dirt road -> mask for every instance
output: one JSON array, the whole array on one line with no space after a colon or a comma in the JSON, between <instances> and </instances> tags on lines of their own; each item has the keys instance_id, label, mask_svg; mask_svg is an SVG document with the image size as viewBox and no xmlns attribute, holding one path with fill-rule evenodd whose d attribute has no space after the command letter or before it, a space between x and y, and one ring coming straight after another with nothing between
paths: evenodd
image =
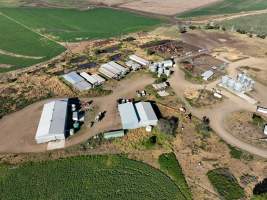
<instances>
[{"instance_id":1,"label":"dirt road","mask_svg":"<svg viewBox=\"0 0 267 200\"><path fill-rule=\"evenodd\" d=\"M19 111L6 116L0 120L0 153L16 153L35 152L39 152L46 151L47 144L41 145L36 144L34 139L37 128L41 114L43 105L43 104L50 100L35 103ZM119 98L124 97L128 98L130 97L134 97L136 90L142 89L147 85L152 83L153 79L150 75L146 74L131 74L131 77L125 79L118 82L118 86L114 89L112 94L108 96L96 98L88 98L88 100L93 100L95 105L98 107L99 111L106 111L106 115L102 122L98 123L92 128L86 127L80 135L79 133L72 138L66 140L66 146L74 145L82 142L98 133L109 130L113 130L117 128L121 128L120 121L117 110L116 101Z\"/></svg>"},{"instance_id":2,"label":"dirt road","mask_svg":"<svg viewBox=\"0 0 267 200\"><path fill-rule=\"evenodd\" d=\"M223 91L223 95L227 97L222 104L217 105L211 108L201 109L191 107L187 102L186 104L189 109L193 114L195 116L201 119L204 116L208 116L210 119L211 128L225 141L230 144L248 152L261 157L267 158L267 149L263 149L256 147L252 145L239 140L239 139L234 137L231 133L227 132L224 126L225 122L224 121L228 115L234 112L242 110L246 110L252 112L256 112L256 106L248 103L244 100L226 91ZM170 80L171 85L177 95L182 96L182 95L186 88L191 88L189 87L198 88L203 88L203 85L199 85L190 83L184 79L184 73L178 68L176 68L174 74ZM232 76L237 73L236 71L238 67L243 61L240 63L235 63L233 67L229 67L229 71ZM207 89L211 89L215 87L218 81L213 82L207 85ZM266 90L265 86L261 85L261 93L264 93ZM267 99L266 95L260 97Z\"/></svg>"}]
</instances>

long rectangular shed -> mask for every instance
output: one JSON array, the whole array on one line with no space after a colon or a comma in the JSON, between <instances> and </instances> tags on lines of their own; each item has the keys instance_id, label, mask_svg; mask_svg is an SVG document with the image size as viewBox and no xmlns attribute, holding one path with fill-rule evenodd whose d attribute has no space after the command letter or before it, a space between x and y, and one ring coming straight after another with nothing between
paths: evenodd
<instances>
[{"instance_id":1,"label":"long rectangular shed","mask_svg":"<svg viewBox=\"0 0 267 200\"><path fill-rule=\"evenodd\" d=\"M98 85L102 85L105 81L105 79L97 74L93 74L92 76L96 81L97 79Z\"/></svg>"},{"instance_id":2,"label":"long rectangular shed","mask_svg":"<svg viewBox=\"0 0 267 200\"><path fill-rule=\"evenodd\" d=\"M89 75L89 74L85 72L81 72L80 75L91 84L93 85L91 86L95 86L98 85L98 81L93 77L91 76L93 75Z\"/></svg>"},{"instance_id":3,"label":"long rectangular shed","mask_svg":"<svg viewBox=\"0 0 267 200\"><path fill-rule=\"evenodd\" d=\"M71 72L62 76L65 80L71 84L72 86L80 91L83 91L88 90L92 88L92 85L84 80L81 76L76 73L78 72Z\"/></svg>"},{"instance_id":4,"label":"long rectangular shed","mask_svg":"<svg viewBox=\"0 0 267 200\"><path fill-rule=\"evenodd\" d=\"M118 69L119 71L120 69L120 73L124 75L128 72L128 69L127 69L119 64L113 61L109 62L108 64L114 68Z\"/></svg>"},{"instance_id":5,"label":"long rectangular shed","mask_svg":"<svg viewBox=\"0 0 267 200\"><path fill-rule=\"evenodd\" d=\"M139 127L139 119L135 108L133 103L131 102L127 102L129 103L120 104L119 103L118 108L121 119L123 129L134 129Z\"/></svg>"},{"instance_id":6,"label":"long rectangular shed","mask_svg":"<svg viewBox=\"0 0 267 200\"><path fill-rule=\"evenodd\" d=\"M135 62L140 64L144 66L148 66L149 65L149 61L146 60L140 57L133 54L134 55L130 55L129 58L129 59L134 61Z\"/></svg>"},{"instance_id":7,"label":"long rectangular shed","mask_svg":"<svg viewBox=\"0 0 267 200\"><path fill-rule=\"evenodd\" d=\"M35 137L35 139L38 144L58 140L63 140L65 139L66 127L66 123L68 111L68 100L64 99L66 100L58 100L54 101L44 104L43 109L39 123Z\"/></svg>"},{"instance_id":8,"label":"long rectangular shed","mask_svg":"<svg viewBox=\"0 0 267 200\"><path fill-rule=\"evenodd\" d=\"M120 70L116 68L115 68L109 64L107 63L102 65L101 64L101 68L104 68L109 71L113 73L118 75L118 77L121 73L121 70Z\"/></svg>"},{"instance_id":9,"label":"long rectangular shed","mask_svg":"<svg viewBox=\"0 0 267 200\"><path fill-rule=\"evenodd\" d=\"M118 131L113 131L107 132L103 134L104 139L110 139L123 137L125 134L124 130L116 130Z\"/></svg>"},{"instance_id":10,"label":"long rectangular shed","mask_svg":"<svg viewBox=\"0 0 267 200\"><path fill-rule=\"evenodd\" d=\"M137 110L137 112L139 116L140 122L140 126L143 127L149 126L153 126L157 125L158 121L158 119L156 115L150 102L138 102L140 103L136 103L135 106Z\"/></svg>"},{"instance_id":11,"label":"long rectangular shed","mask_svg":"<svg viewBox=\"0 0 267 200\"><path fill-rule=\"evenodd\" d=\"M99 72L108 78L112 78L110 79L114 78L114 79L118 78L118 75L117 74L112 72L101 66L99 69Z\"/></svg>"}]
</instances>

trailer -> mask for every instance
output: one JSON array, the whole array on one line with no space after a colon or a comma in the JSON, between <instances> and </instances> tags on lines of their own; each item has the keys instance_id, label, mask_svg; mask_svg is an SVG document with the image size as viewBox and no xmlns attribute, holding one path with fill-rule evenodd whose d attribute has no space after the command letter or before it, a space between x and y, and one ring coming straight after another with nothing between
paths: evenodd
<instances>
[{"instance_id":1,"label":"trailer","mask_svg":"<svg viewBox=\"0 0 267 200\"><path fill-rule=\"evenodd\" d=\"M118 75L110 71L103 67L100 67L99 70L100 73L109 78L113 79L117 79L120 77Z\"/></svg>"}]
</instances>

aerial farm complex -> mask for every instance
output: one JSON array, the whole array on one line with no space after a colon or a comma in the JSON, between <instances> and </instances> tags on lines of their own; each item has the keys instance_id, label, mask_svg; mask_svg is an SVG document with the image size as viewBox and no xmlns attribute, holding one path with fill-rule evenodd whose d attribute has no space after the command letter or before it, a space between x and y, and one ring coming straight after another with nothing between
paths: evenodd
<instances>
[{"instance_id":1,"label":"aerial farm complex","mask_svg":"<svg viewBox=\"0 0 267 200\"><path fill-rule=\"evenodd\" d=\"M94 1L90 0L73 1L31 0L19 1L0 1L0 87L0 199L39 199L144 200L267 200L267 43L265 29L267 3L262 0L253 2L249 0L240 1L228 0L181 1L135 0ZM245 23L256 20L260 27Z\"/></svg>"}]
</instances>

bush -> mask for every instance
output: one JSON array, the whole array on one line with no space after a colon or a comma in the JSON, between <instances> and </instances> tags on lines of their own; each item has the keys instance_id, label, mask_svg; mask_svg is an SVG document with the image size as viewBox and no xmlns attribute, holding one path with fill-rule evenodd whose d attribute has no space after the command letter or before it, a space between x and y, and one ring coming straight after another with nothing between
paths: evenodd
<instances>
[{"instance_id":1,"label":"bush","mask_svg":"<svg viewBox=\"0 0 267 200\"><path fill-rule=\"evenodd\" d=\"M252 116L252 120L253 124L254 124L260 128L263 128L265 124L265 123L264 119L260 116L254 113Z\"/></svg>"},{"instance_id":2,"label":"bush","mask_svg":"<svg viewBox=\"0 0 267 200\"><path fill-rule=\"evenodd\" d=\"M263 181L257 184L256 185L253 190L253 194L256 195L260 195L266 193L267 193L267 179L266 177Z\"/></svg>"}]
</instances>

